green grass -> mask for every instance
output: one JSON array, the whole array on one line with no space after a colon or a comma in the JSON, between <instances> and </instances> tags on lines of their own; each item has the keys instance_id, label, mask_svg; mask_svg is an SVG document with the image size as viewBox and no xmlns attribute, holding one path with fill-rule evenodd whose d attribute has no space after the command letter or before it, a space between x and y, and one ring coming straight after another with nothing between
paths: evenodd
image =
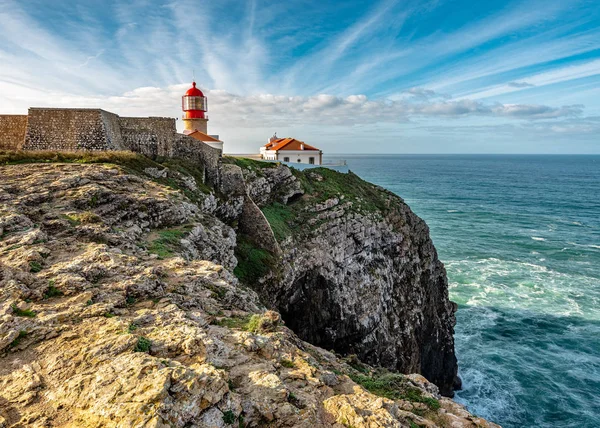
<instances>
[{"instance_id":1,"label":"green grass","mask_svg":"<svg viewBox=\"0 0 600 428\"><path fill-rule=\"evenodd\" d=\"M0 165L12 165L34 163L71 163L94 164L114 164L121 165L135 171L143 171L145 168L157 165L156 163L144 156L128 151L98 151L90 152L84 151L78 152L56 151L0 151Z\"/></svg>"},{"instance_id":2,"label":"green grass","mask_svg":"<svg viewBox=\"0 0 600 428\"><path fill-rule=\"evenodd\" d=\"M262 169L269 168L276 168L278 163L272 162L265 162L248 158L227 156L223 156L222 161L224 163L237 165L243 169L251 170L257 173L257 175L262 175Z\"/></svg>"},{"instance_id":3,"label":"green grass","mask_svg":"<svg viewBox=\"0 0 600 428\"><path fill-rule=\"evenodd\" d=\"M16 316L34 318L37 314L37 313L33 311L29 310L23 310L19 308L14 303L11 307L13 312Z\"/></svg>"},{"instance_id":4,"label":"green grass","mask_svg":"<svg viewBox=\"0 0 600 428\"><path fill-rule=\"evenodd\" d=\"M348 375L352 380L370 392L376 395L394 400L403 400L411 402L424 403L430 410L437 411L440 407L440 403L436 399L424 396L421 390L410 385L406 380L404 376L399 374L386 372L380 372L371 375L356 374L352 373Z\"/></svg>"},{"instance_id":5,"label":"green grass","mask_svg":"<svg viewBox=\"0 0 600 428\"><path fill-rule=\"evenodd\" d=\"M238 260L238 264L234 270L234 273L239 280L246 284L253 285L261 278L268 274L274 265L275 261L273 255L267 251L256 247L243 235L238 235L238 242L236 247L235 254Z\"/></svg>"},{"instance_id":6,"label":"green grass","mask_svg":"<svg viewBox=\"0 0 600 428\"><path fill-rule=\"evenodd\" d=\"M134 351L137 352L149 353L150 348L152 344L150 340L142 336L140 336L134 348Z\"/></svg>"},{"instance_id":7,"label":"green grass","mask_svg":"<svg viewBox=\"0 0 600 428\"><path fill-rule=\"evenodd\" d=\"M273 231L277 240L281 241L291 235L309 234L323 224L330 220L325 219L314 222L317 214L310 209L316 205L334 198L339 198L339 205L344 204L345 211L365 214L382 216L400 207L403 201L386 190L365 181L356 175L350 172L346 174L324 168L317 168L301 171L291 168L292 173L300 183L304 193L303 198L297 198L285 205L278 202L275 202L261 208ZM313 221L309 227L306 226L311 219Z\"/></svg>"},{"instance_id":8,"label":"green grass","mask_svg":"<svg viewBox=\"0 0 600 428\"><path fill-rule=\"evenodd\" d=\"M65 220L67 220L71 226L77 226L81 224L80 220L75 216L77 215L69 215L65 214L64 216Z\"/></svg>"},{"instance_id":9,"label":"green grass","mask_svg":"<svg viewBox=\"0 0 600 428\"><path fill-rule=\"evenodd\" d=\"M215 321L212 323L219 326L226 327L232 329L240 329L245 330L252 316L248 315L249 316L238 317L240 316L229 317L225 317Z\"/></svg>"},{"instance_id":10,"label":"green grass","mask_svg":"<svg viewBox=\"0 0 600 428\"><path fill-rule=\"evenodd\" d=\"M293 361L286 359L282 359L280 362L280 363L283 367L290 368L295 368L295 364Z\"/></svg>"},{"instance_id":11,"label":"green grass","mask_svg":"<svg viewBox=\"0 0 600 428\"><path fill-rule=\"evenodd\" d=\"M175 228L158 231L158 238L152 241L147 248L149 252L157 255L162 259L172 257L180 247L180 240L191 230L191 226L187 226L182 228Z\"/></svg>"},{"instance_id":12,"label":"green grass","mask_svg":"<svg viewBox=\"0 0 600 428\"><path fill-rule=\"evenodd\" d=\"M244 330L250 332L257 333L260 329L260 325L261 315L255 314L252 315L242 316L224 317L214 321L212 324L233 329L237 329Z\"/></svg>"},{"instance_id":13,"label":"green grass","mask_svg":"<svg viewBox=\"0 0 600 428\"><path fill-rule=\"evenodd\" d=\"M289 207L280 203L275 203L265 207L262 210L269 223L277 240L281 241L292 234L294 213Z\"/></svg>"},{"instance_id":14,"label":"green grass","mask_svg":"<svg viewBox=\"0 0 600 428\"><path fill-rule=\"evenodd\" d=\"M54 297L58 297L63 296L63 292L58 289L58 288L54 286L53 282L50 282L49 286L48 287L44 293L44 298L46 299Z\"/></svg>"},{"instance_id":15,"label":"green grass","mask_svg":"<svg viewBox=\"0 0 600 428\"><path fill-rule=\"evenodd\" d=\"M29 262L30 272L35 273L36 273L40 272L43 268L41 264L39 262L35 261L31 261Z\"/></svg>"}]
</instances>

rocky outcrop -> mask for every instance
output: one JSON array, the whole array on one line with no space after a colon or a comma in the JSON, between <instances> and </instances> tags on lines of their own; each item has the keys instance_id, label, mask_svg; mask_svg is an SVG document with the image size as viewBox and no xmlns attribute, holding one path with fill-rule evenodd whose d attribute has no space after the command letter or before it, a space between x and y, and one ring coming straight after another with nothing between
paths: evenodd
<instances>
[{"instance_id":1,"label":"rocky outcrop","mask_svg":"<svg viewBox=\"0 0 600 428\"><path fill-rule=\"evenodd\" d=\"M261 207L278 231L283 258L272 278L264 278L256 287L266 301L279 310L287 324L303 339L313 344L345 354L357 354L364 362L407 373L420 373L439 386L443 394L451 396L459 384L453 338L456 306L449 301L446 273L430 238L427 225L397 196L363 181L352 173L346 175L327 170L296 172L296 178L283 166L244 170L250 195L260 195Z\"/></svg>"},{"instance_id":2,"label":"rocky outcrop","mask_svg":"<svg viewBox=\"0 0 600 428\"><path fill-rule=\"evenodd\" d=\"M234 229L215 216L224 202L190 175L155 165L149 170L111 165L37 164L0 167L0 396L0 426L119 427L124 426L253 427L257 426L318 427L494 427L438 393L438 388L419 375L405 376L370 367L351 357L345 358L303 341L272 311L267 311L256 292L240 284L231 272L237 264L232 254L236 239Z\"/></svg>"}]
</instances>

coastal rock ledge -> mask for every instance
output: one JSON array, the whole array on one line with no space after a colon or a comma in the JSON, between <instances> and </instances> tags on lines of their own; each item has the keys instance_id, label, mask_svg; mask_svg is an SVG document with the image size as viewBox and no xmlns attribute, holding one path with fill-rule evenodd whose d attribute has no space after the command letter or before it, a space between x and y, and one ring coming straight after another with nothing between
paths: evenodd
<instances>
[{"instance_id":1,"label":"coastal rock ledge","mask_svg":"<svg viewBox=\"0 0 600 428\"><path fill-rule=\"evenodd\" d=\"M400 199L351 175L343 175L320 169L305 173L244 160L224 159L219 184L205 185L202 166L174 160L155 161L129 152L86 154L0 152L0 427L480 427L496 427L440 393L449 394L457 371L453 345L454 306L447 300L447 285L442 264L438 261L426 227Z\"/></svg>"}]
</instances>

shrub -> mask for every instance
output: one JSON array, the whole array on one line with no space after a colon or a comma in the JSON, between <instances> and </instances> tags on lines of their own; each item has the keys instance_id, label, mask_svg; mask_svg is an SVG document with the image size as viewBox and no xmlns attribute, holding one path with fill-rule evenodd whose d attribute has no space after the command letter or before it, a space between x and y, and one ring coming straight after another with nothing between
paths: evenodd
<instances>
[{"instance_id":1,"label":"shrub","mask_svg":"<svg viewBox=\"0 0 600 428\"><path fill-rule=\"evenodd\" d=\"M133 322L129 324L128 328L128 332L131 333L135 331L136 329L137 331L138 326L134 323Z\"/></svg>"},{"instance_id":2,"label":"shrub","mask_svg":"<svg viewBox=\"0 0 600 428\"><path fill-rule=\"evenodd\" d=\"M135 353L136 352L140 352L149 353L149 352L151 345L151 341L148 339L142 336L140 336L134 348Z\"/></svg>"},{"instance_id":3,"label":"shrub","mask_svg":"<svg viewBox=\"0 0 600 428\"><path fill-rule=\"evenodd\" d=\"M255 333L259 331L260 329L261 320L261 316L257 314L253 314L250 318L244 328L247 331Z\"/></svg>"},{"instance_id":4,"label":"shrub","mask_svg":"<svg viewBox=\"0 0 600 428\"><path fill-rule=\"evenodd\" d=\"M57 287L55 287L53 282L50 282L50 284L46 290L44 294L44 298L49 298L62 296L64 292L60 291Z\"/></svg>"},{"instance_id":5,"label":"shrub","mask_svg":"<svg viewBox=\"0 0 600 428\"><path fill-rule=\"evenodd\" d=\"M42 270L42 266L39 262L35 261L31 261L29 262L30 272L35 273L37 273L41 271Z\"/></svg>"},{"instance_id":6,"label":"shrub","mask_svg":"<svg viewBox=\"0 0 600 428\"><path fill-rule=\"evenodd\" d=\"M234 423L236 419L235 414L230 410L228 410L223 413L223 421L224 423L229 425Z\"/></svg>"},{"instance_id":7,"label":"shrub","mask_svg":"<svg viewBox=\"0 0 600 428\"><path fill-rule=\"evenodd\" d=\"M34 318L37 314L37 313L33 311L29 310L23 310L14 304L10 306L12 307L13 312L16 316Z\"/></svg>"},{"instance_id":8,"label":"shrub","mask_svg":"<svg viewBox=\"0 0 600 428\"><path fill-rule=\"evenodd\" d=\"M295 368L295 364L293 361L286 359L282 359L280 362L280 363L283 367L290 368Z\"/></svg>"}]
</instances>

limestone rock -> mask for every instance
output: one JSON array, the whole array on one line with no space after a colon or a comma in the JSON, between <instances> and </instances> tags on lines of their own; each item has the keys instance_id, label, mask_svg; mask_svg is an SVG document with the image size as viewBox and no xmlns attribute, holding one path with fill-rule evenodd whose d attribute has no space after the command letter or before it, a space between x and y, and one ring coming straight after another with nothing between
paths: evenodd
<instances>
[{"instance_id":1,"label":"limestone rock","mask_svg":"<svg viewBox=\"0 0 600 428\"><path fill-rule=\"evenodd\" d=\"M452 421L453 426L496 426L469 415L463 407L442 397L439 410L421 416L422 403L388 399L371 394L349 378L361 374L334 354L303 341L281 321L280 314L264 307L255 291L241 285L231 271L236 266L232 253L236 238L233 228L216 217L219 208L199 197L195 203L180 191L157 183L148 176L135 176L114 165L43 164L39 165L0 166L0 224L4 230L0 238L0 427L46 426L67 427L195 427L266 426L280 427L403 426L438 426L436 420ZM437 400L436 388L421 377L406 377L406 382L432 400ZM260 316L258 329L250 325L252 314Z\"/></svg>"}]
</instances>

